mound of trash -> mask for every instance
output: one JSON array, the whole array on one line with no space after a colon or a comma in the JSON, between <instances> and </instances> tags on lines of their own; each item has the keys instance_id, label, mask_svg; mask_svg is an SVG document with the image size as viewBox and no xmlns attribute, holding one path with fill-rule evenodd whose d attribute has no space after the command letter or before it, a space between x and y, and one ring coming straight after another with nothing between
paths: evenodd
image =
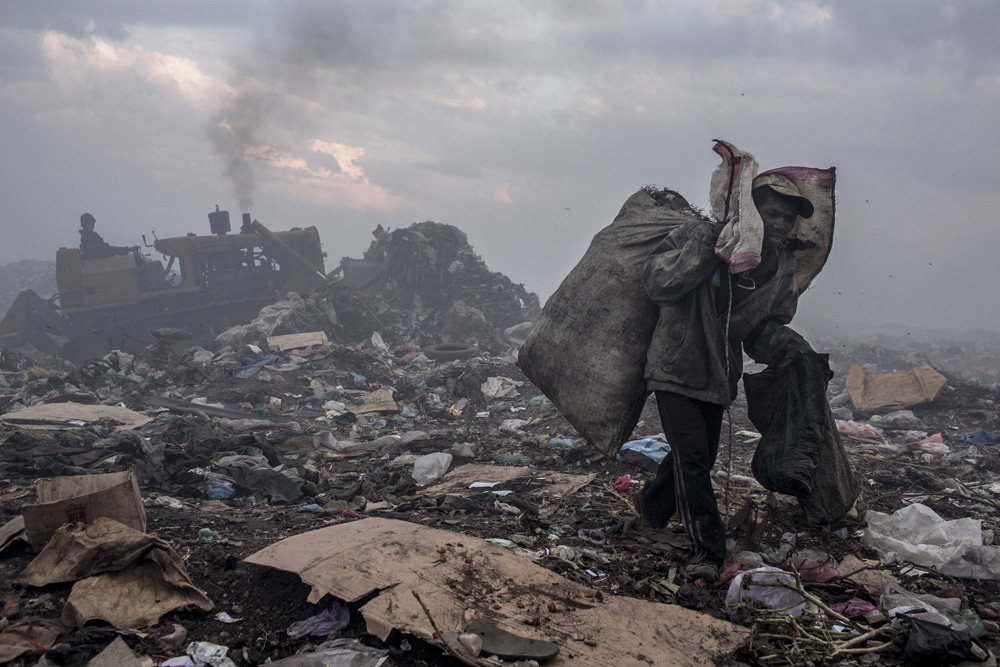
<instances>
[{"instance_id":1,"label":"mound of trash","mask_svg":"<svg viewBox=\"0 0 1000 667\"><path fill-rule=\"evenodd\" d=\"M56 267L54 261L25 259L0 266L0 319L5 314L19 293L30 288L41 296L46 297L56 292Z\"/></svg>"},{"instance_id":2,"label":"mound of trash","mask_svg":"<svg viewBox=\"0 0 1000 667\"><path fill-rule=\"evenodd\" d=\"M368 339L377 331L388 345L414 344L421 347L436 344L468 345L492 353L504 353L540 314L539 297L501 273L491 271L469 243L465 233L451 225L427 221L389 232L379 226L372 234L376 237L361 259L344 258L331 280L308 295L288 294L285 299L263 309L254 322L229 329L216 338L220 345L258 344L275 335L323 332L329 341L347 345Z\"/></svg>"}]
</instances>

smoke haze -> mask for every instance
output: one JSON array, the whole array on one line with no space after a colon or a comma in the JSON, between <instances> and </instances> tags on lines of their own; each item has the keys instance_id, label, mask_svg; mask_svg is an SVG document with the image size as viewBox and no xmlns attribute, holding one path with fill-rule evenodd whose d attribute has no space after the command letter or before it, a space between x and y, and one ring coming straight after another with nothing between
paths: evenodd
<instances>
[{"instance_id":1,"label":"smoke haze","mask_svg":"<svg viewBox=\"0 0 1000 667\"><path fill-rule=\"evenodd\" d=\"M52 259L57 247L76 245L79 213L90 210L108 242L129 246L151 230L162 236L207 231L205 216L216 205L248 212L275 229L316 224L330 257L360 256L375 226L398 227L429 219L461 227L489 265L547 298L580 257L594 234L613 219L624 200L645 183L676 189L697 205L707 206L708 179L717 162L710 140L720 137L756 155L763 170L790 164L838 168L838 228L829 264L800 302L800 317L859 327L895 323L914 327L1000 330L993 288L1000 202L995 109L1000 101L1000 55L994 45L1000 7L993 3L730 0L631 3L341 2L130 3L108 0L97 5L39 2L17 4L0 19L0 116L4 129L1 263L24 258Z\"/></svg>"}]
</instances>

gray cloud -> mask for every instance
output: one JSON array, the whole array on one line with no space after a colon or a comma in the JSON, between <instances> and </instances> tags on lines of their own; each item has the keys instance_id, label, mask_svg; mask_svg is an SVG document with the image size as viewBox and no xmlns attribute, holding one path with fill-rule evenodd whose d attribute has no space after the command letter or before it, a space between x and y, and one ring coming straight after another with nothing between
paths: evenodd
<instances>
[{"instance_id":1,"label":"gray cloud","mask_svg":"<svg viewBox=\"0 0 1000 667\"><path fill-rule=\"evenodd\" d=\"M29 2L8 3L0 17L0 26L35 32L56 31L76 38L94 35L113 40L122 40L130 36L136 26L165 27L232 27L265 25L273 4L263 0L218 0L207 3L196 0L173 0L169 2L135 2L128 0L91 0L85 3L68 0L33 0Z\"/></svg>"},{"instance_id":2,"label":"gray cloud","mask_svg":"<svg viewBox=\"0 0 1000 667\"><path fill-rule=\"evenodd\" d=\"M217 3L25 3L0 17L0 114L12 148L0 164L5 239L27 219L36 231L18 239L18 253L51 258L53 244L72 244L79 212L89 207L114 243L132 243L139 230L155 229L161 234L201 230L211 205L250 207L265 223L317 224L333 255L357 254L367 245L369 229L431 219L460 225L489 264L545 296L553 291L599 229L611 221L624 199L646 182L675 188L702 205L715 160L710 139L721 136L757 154L765 168L789 163L840 168L838 235L830 264L803 300L801 310L845 319L1000 326L1000 315L982 306L993 297L983 274L1000 239L996 223L999 138L992 110L1000 103L1000 62L992 39L1000 9L993 3L887 2L570 2L507 4L466 1ZM196 63L216 86L193 102L145 71L80 72L70 85L39 47L42 30L108 40L125 49L142 42L149 58L177 55ZM342 147L336 156L314 150L315 140ZM227 182L238 202L225 205Z\"/></svg>"}]
</instances>

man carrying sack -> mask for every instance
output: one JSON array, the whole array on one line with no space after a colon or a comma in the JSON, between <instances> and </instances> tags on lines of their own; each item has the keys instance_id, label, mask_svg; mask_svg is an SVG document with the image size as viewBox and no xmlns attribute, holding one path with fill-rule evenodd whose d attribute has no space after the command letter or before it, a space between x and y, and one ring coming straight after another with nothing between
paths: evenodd
<instances>
[{"instance_id":1,"label":"man carrying sack","mask_svg":"<svg viewBox=\"0 0 1000 667\"><path fill-rule=\"evenodd\" d=\"M654 478L633 498L645 525L662 529L676 513L692 539L693 549L684 571L690 579L715 581L725 556L725 531L710 477L718 452L723 412L736 395L744 353L770 367L746 386L753 419L764 436L754 460L754 474L766 489L797 496L810 522L831 523L845 516L858 494L825 397L828 367L799 334L787 326L796 311L797 300L826 262L833 238L835 169L785 167L758 174L755 157L719 140L713 149L724 159L711 180L712 221L693 208L676 192L645 187L628 199L614 222L596 235L588 251L550 299L518 355L518 365L591 444L611 457L633 432L649 393L654 392L670 450ZM808 425L798 413L804 400L810 405Z\"/></svg>"},{"instance_id":2,"label":"man carrying sack","mask_svg":"<svg viewBox=\"0 0 1000 667\"><path fill-rule=\"evenodd\" d=\"M812 350L803 338L787 326L796 310L795 260L783 246L798 217L810 218L814 207L789 178L773 173L752 180L752 200L761 222L755 235L760 244L744 252L757 254L759 264L733 274L716 251L728 223L689 222L674 230L652 254L643 276L646 293L659 307L661 313L650 344L646 366L646 387L654 393L671 451L660 465L655 479L635 495L641 516L652 528L663 528L676 511L695 546L685 570L688 577L714 582L726 555L724 529L710 475L718 452L723 412L737 394L744 349L756 362L772 364Z\"/></svg>"}]
</instances>

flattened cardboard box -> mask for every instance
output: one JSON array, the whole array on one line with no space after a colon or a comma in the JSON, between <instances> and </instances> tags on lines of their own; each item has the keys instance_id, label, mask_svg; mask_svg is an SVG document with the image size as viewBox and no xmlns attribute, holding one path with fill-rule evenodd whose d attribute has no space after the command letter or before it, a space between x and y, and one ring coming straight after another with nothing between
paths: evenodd
<instances>
[{"instance_id":1,"label":"flattened cardboard box","mask_svg":"<svg viewBox=\"0 0 1000 667\"><path fill-rule=\"evenodd\" d=\"M868 411L882 408L897 407L903 409L934 401L947 384L947 378L927 365L921 365L905 371L883 374L869 375L865 369L857 364L851 364L846 383L846 389L852 402L857 410Z\"/></svg>"},{"instance_id":2,"label":"flattened cardboard box","mask_svg":"<svg viewBox=\"0 0 1000 667\"><path fill-rule=\"evenodd\" d=\"M99 475L70 476L39 480L36 485L38 503L22 507L26 538L33 547L38 549L44 546L60 526L74 522L89 524L99 517L112 518L131 528L145 532L146 518L137 479L133 470Z\"/></svg>"}]
</instances>

